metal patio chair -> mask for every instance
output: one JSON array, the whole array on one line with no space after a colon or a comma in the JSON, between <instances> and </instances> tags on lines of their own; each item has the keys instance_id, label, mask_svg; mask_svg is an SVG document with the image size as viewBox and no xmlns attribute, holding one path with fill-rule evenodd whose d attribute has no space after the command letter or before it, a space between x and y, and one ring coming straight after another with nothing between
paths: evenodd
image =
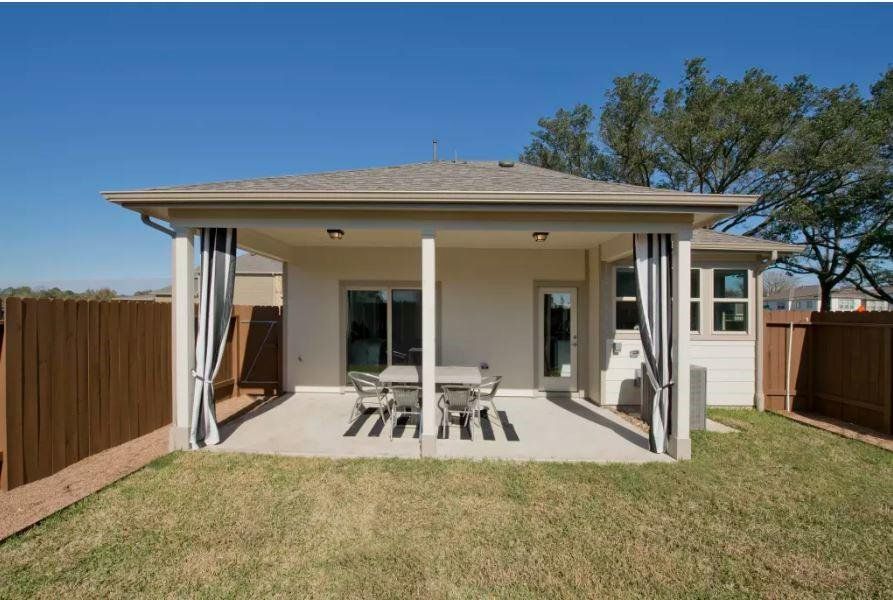
<instances>
[{"instance_id":1,"label":"metal patio chair","mask_svg":"<svg viewBox=\"0 0 893 600\"><path fill-rule=\"evenodd\" d=\"M454 414L464 418L464 422L469 426L472 442L474 438L474 426L472 422L477 403L477 387L465 385L443 385L440 406L442 412L441 429L445 436L449 425L450 416Z\"/></svg>"},{"instance_id":2,"label":"metal patio chair","mask_svg":"<svg viewBox=\"0 0 893 600\"><path fill-rule=\"evenodd\" d=\"M482 406L482 402L488 402L492 411L492 417L488 413L488 418L491 423L498 423L501 428L501 423L499 420L498 409L495 403L495 399L497 392L502 380L502 376L488 376L482 378L481 384L477 391L476 415L480 423L480 413Z\"/></svg>"},{"instance_id":3,"label":"metal patio chair","mask_svg":"<svg viewBox=\"0 0 893 600\"><path fill-rule=\"evenodd\" d=\"M420 406L421 400L421 389L419 386L399 385L389 387L390 397L388 404L390 419L391 421L390 434L391 441L398 417L402 415L417 415L417 427L420 427L420 420L421 410Z\"/></svg>"},{"instance_id":4,"label":"metal patio chair","mask_svg":"<svg viewBox=\"0 0 893 600\"><path fill-rule=\"evenodd\" d=\"M378 376L364 372L350 371L348 376L356 391L357 397L350 414L348 422L352 422L364 412L367 402L374 401L374 408L377 408L383 422L386 421L385 415L386 405L386 397L387 389L383 387Z\"/></svg>"}]
</instances>

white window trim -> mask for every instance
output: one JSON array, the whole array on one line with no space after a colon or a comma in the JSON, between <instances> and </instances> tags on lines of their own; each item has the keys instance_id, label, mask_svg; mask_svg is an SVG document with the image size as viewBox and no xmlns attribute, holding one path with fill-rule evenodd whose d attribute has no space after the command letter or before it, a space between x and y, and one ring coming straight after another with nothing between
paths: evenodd
<instances>
[{"instance_id":1,"label":"white window trim","mask_svg":"<svg viewBox=\"0 0 893 600\"><path fill-rule=\"evenodd\" d=\"M626 334L640 334L639 329L622 329L617 326L617 303L622 301L629 302L637 302L637 296L617 296L617 275L620 270L631 270L635 273L634 267L630 265L615 265L612 270L611 297L612 295L612 323L615 333Z\"/></svg>"},{"instance_id":2,"label":"white window trim","mask_svg":"<svg viewBox=\"0 0 893 600\"><path fill-rule=\"evenodd\" d=\"M751 269L742 267L731 267L719 266L709 269L710 273L709 279L710 283L710 297L709 316L710 330L713 335L728 337L742 337L750 335L753 325L752 312L751 308L754 292L753 278ZM714 309L716 302L723 303L739 303L745 305L745 312L746 326L744 331L723 331L715 327ZM745 298L735 298L719 297L715 295L715 273L718 271L743 271L745 274L745 279L747 287L747 292Z\"/></svg>"},{"instance_id":3,"label":"white window trim","mask_svg":"<svg viewBox=\"0 0 893 600\"><path fill-rule=\"evenodd\" d=\"M698 291L699 293L697 297L691 296L689 301L692 303L697 303L699 306L697 323L692 322L692 325L696 325L696 328L690 330L690 335L695 336L700 336L703 331L704 309L705 303L703 299L704 293L704 287L703 274L706 269L699 267L692 267L690 271L697 271L698 283Z\"/></svg>"}]
</instances>

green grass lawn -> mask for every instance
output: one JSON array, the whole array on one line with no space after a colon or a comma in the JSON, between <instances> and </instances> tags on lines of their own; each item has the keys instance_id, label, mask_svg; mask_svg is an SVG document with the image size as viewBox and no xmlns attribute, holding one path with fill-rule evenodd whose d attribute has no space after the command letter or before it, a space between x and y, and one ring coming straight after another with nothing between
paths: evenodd
<instances>
[{"instance_id":1,"label":"green grass lawn","mask_svg":"<svg viewBox=\"0 0 893 600\"><path fill-rule=\"evenodd\" d=\"M628 596L804 596L893 597L893 453L802 426L776 416L745 411L715 411L713 416L742 430L739 434L695 434L693 461L681 464L613 465L387 460L325 460L183 452L165 458L0 545L0 597L171 596L533 597Z\"/></svg>"}]
</instances>

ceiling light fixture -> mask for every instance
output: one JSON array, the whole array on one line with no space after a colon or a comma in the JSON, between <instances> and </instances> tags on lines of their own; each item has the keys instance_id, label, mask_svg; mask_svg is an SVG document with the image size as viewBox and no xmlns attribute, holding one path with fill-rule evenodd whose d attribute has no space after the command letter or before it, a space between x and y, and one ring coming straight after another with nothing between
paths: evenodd
<instances>
[{"instance_id":1,"label":"ceiling light fixture","mask_svg":"<svg viewBox=\"0 0 893 600\"><path fill-rule=\"evenodd\" d=\"M533 239L537 242L545 242L549 234L548 232L535 232L531 235L533 235Z\"/></svg>"},{"instance_id":2,"label":"ceiling light fixture","mask_svg":"<svg viewBox=\"0 0 893 600\"><path fill-rule=\"evenodd\" d=\"M340 229L326 229L327 233L329 237L333 240L341 240L344 235L344 231Z\"/></svg>"}]
</instances>

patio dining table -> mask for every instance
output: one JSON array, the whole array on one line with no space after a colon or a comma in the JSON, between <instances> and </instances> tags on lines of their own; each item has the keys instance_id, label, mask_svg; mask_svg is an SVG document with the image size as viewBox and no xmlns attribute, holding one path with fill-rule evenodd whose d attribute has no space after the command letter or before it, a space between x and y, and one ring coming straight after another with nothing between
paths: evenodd
<instances>
[{"instance_id":1,"label":"patio dining table","mask_svg":"<svg viewBox=\"0 0 893 600\"><path fill-rule=\"evenodd\" d=\"M481 386L482 381L481 370L477 367L459 366L435 366L435 384L443 384ZM416 385L421 383L421 367L406 365L392 365L383 370L379 376L382 383L386 385L401 384Z\"/></svg>"}]
</instances>

